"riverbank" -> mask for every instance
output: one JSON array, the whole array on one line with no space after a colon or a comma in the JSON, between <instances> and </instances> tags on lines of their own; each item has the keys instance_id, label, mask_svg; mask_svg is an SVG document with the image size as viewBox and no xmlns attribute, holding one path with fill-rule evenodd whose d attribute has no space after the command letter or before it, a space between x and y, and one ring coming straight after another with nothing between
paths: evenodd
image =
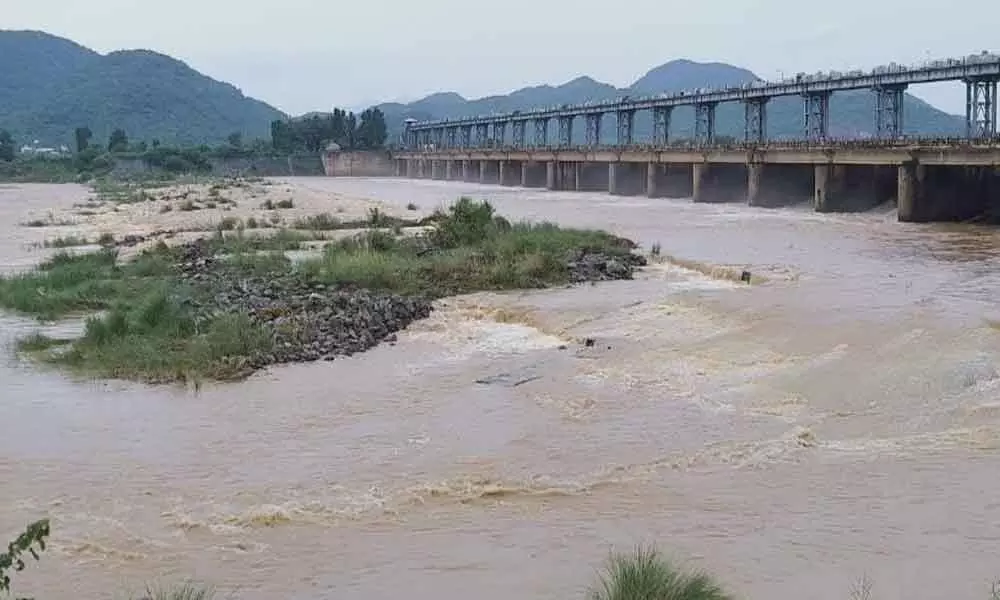
<instances>
[{"instance_id":1,"label":"riverbank","mask_svg":"<svg viewBox=\"0 0 1000 600\"><path fill-rule=\"evenodd\" d=\"M55 339L38 334L20 341L19 350L91 376L129 379L156 383L204 379L237 380L269 365L328 360L369 350L432 312L434 299L477 291L543 288L556 285L632 278L633 269L646 263L629 241L599 231L564 229L552 224L510 223L494 213L492 206L464 198L420 223L429 227L412 234L402 231L404 223L373 211L367 221L345 227L366 227L362 233L323 245L323 249L294 264L286 252L299 249L308 236L286 230L247 238L241 227L227 235L228 228L219 228L213 237L169 246L161 240L129 260L121 261L113 239L103 249L90 253L59 253L32 272L0 280L0 306L51 321L88 311L106 311L103 315L89 318L81 339ZM149 242L149 236L116 242L130 246Z\"/></svg>"}]
</instances>

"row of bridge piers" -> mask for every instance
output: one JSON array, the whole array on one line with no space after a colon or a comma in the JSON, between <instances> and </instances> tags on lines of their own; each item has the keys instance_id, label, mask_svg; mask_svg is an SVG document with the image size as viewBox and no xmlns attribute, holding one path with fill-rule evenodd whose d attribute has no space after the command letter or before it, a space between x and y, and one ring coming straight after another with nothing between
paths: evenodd
<instances>
[{"instance_id":1,"label":"row of bridge piers","mask_svg":"<svg viewBox=\"0 0 1000 600\"><path fill-rule=\"evenodd\" d=\"M760 207L778 207L810 202L818 212L861 212L889 202L897 203L899 220L915 222L967 220L1000 212L1000 177L994 167L923 165L913 162L896 165L852 165L834 164L577 162L558 161L395 159L396 176L557 190L606 192L615 195L678 198L692 198L696 203L743 202Z\"/></svg>"}]
</instances>

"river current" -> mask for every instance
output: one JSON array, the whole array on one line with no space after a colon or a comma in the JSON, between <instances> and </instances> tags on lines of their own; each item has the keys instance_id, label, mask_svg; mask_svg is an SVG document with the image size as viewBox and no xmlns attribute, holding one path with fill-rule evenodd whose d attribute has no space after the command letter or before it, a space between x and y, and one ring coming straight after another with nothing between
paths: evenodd
<instances>
[{"instance_id":1,"label":"river current","mask_svg":"<svg viewBox=\"0 0 1000 600\"><path fill-rule=\"evenodd\" d=\"M52 517L52 546L15 581L19 593L49 600L124 596L149 582L196 578L245 599L479 598L483 600L581 598L609 551L651 542L688 565L713 572L741 597L844 599L856 580L867 574L878 598L984 598L1000 572L1000 230L974 226L899 224L890 209L855 215L817 215L805 206L774 210L673 200L407 180L294 179L292 185L428 209L464 196L489 199L505 216L611 229L665 255L629 282L452 299L400 336L398 344L330 363L273 368L242 383L189 389L79 380L17 359L8 345L39 326L31 320L0 313L0 542L35 518ZM28 246L53 232L19 226L28 207L71 205L86 193L76 186L0 186L0 269L25 268L45 254ZM745 268L762 280L750 286L734 281Z\"/></svg>"}]
</instances>

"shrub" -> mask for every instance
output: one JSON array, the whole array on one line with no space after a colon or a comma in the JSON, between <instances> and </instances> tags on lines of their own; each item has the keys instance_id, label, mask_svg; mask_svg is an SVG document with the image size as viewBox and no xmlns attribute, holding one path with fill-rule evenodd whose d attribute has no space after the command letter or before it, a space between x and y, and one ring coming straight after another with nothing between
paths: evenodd
<instances>
[{"instance_id":1,"label":"shrub","mask_svg":"<svg viewBox=\"0 0 1000 600\"><path fill-rule=\"evenodd\" d=\"M218 226L218 230L223 231L228 231L235 230L240 224L240 220L234 217L224 217L220 222Z\"/></svg>"},{"instance_id":2,"label":"shrub","mask_svg":"<svg viewBox=\"0 0 1000 600\"><path fill-rule=\"evenodd\" d=\"M87 239L82 237L66 236L47 241L43 244L47 248L64 248L88 245L89 243Z\"/></svg>"},{"instance_id":3,"label":"shrub","mask_svg":"<svg viewBox=\"0 0 1000 600\"><path fill-rule=\"evenodd\" d=\"M437 211L431 220L437 223L431 237L433 243L440 248L454 248L465 245L474 245L493 236L497 233L509 230L511 225L505 220L494 215L494 209L490 203L485 201L476 203L467 197L463 197L445 212Z\"/></svg>"},{"instance_id":4,"label":"shrub","mask_svg":"<svg viewBox=\"0 0 1000 600\"><path fill-rule=\"evenodd\" d=\"M328 213L321 213L296 220L294 224L294 228L299 229L303 229L319 231L344 229L344 223L340 220Z\"/></svg>"}]
</instances>

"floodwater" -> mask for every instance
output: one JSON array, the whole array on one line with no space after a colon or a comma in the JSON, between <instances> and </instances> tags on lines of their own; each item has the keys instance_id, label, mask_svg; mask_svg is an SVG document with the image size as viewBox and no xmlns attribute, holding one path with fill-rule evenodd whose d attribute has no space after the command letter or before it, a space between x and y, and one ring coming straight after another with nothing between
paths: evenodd
<instances>
[{"instance_id":1,"label":"floodwater","mask_svg":"<svg viewBox=\"0 0 1000 600\"><path fill-rule=\"evenodd\" d=\"M78 381L18 360L6 349L0 365L0 534L10 534L32 519L51 516L54 542L39 562L15 578L17 592L49 600L121 596L147 582L197 578L241 598L319 599L581 598L608 551L651 542L688 564L714 572L741 597L843 599L855 581L867 574L878 598L983 598L1000 572L1000 305L1000 230L967 226L900 225L890 210L858 215L816 215L804 207L779 210L422 181L310 179L293 184L429 209L465 194L491 200L504 215L610 229L672 256L629 282L451 300L400 338L400 343L337 362L274 368L243 383L194 390ZM21 268L42 256L25 245L44 232L16 226L28 203L71 203L83 191L72 187L0 188L0 265ZM0 346L36 328L34 322L0 316ZM749 287L726 278L746 267L767 280Z\"/></svg>"}]
</instances>

